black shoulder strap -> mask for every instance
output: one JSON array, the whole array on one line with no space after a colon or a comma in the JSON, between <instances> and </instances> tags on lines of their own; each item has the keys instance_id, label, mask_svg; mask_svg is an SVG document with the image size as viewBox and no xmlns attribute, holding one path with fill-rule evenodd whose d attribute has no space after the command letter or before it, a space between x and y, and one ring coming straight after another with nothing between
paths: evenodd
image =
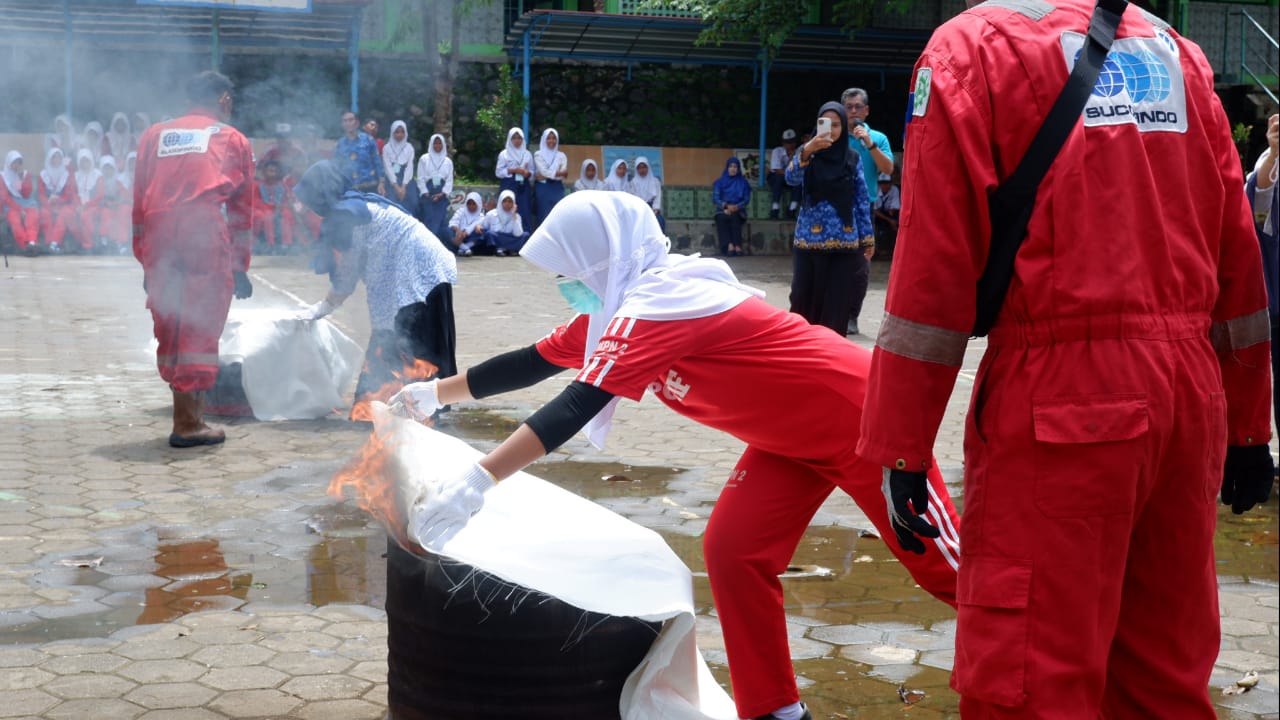
<instances>
[{"instance_id":1,"label":"black shoulder strap","mask_svg":"<svg viewBox=\"0 0 1280 720\"><path fill-rule=\"evenodd\" d=\"M1079 118L1098 77L1128 3L1124 0L1097 0L1083 48L1064 87L1021 161L1007 180L990 194L989 204L992 232L988 260L977 286L977 312L972 336L985 336L990 330L1000 310L1012 278L1014 261L1025 235L1034 206L1038 187Z\"/></svg>"}]
</instances>

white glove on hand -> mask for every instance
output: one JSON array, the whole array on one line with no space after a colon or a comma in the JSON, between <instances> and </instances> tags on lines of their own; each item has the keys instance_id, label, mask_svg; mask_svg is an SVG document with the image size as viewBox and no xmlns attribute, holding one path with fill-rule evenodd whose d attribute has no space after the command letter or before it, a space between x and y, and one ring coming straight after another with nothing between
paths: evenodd
<instances>
[{"instance_id":1,"label":"white glove on hand","mask_svg":"<svg viewBox=\"0 0 1280 720\"><path fill-rule=\"evenodd\" d=\"M413 419L419 422L424 422L433 416L443 406L438 397L437 380L432 380L408 384L388 399L387 403L391 412L400 417Z\"/></svg>"},{"instance_id":2,"label":"white glove on hand","mask_svg":"<svg viewBox=\"0 0 1280 720\"><path fill-rule=\"evenodd\" d=\"M430 497L416 502L409 510L408 535L428 550L436 551L461 530L475 513L481 509L484 503L483 494L497 484L494 476L477 463L472 465L460 474L446 477Z\"/></svg>"},{"instance_id":3,"label":"white glove on hand","mask_svg":"<svg viewBox=\"0 0 1280 720\"><path fill-rule=\"evenodd\" d=\"M298 315L299 319L306 320L317 320L326 317L336 309L326 298L317 303L303 309Z\"/></svg>"}]
</instances>

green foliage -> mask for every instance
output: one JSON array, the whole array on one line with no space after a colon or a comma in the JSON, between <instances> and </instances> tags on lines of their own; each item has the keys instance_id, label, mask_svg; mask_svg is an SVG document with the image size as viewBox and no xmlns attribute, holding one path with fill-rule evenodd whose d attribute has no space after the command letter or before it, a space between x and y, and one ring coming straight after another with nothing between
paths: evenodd
<instances>
[{"instance_id":1,"label":"green foliage","mask_svg":"<svg viewBox=\"0 0 1280 720\"><path fill-rule=\"evenodd\" d=\"M1238 122L1233 126L1232 131L1233 141L1238 144L1248 142L1252 132L1252 126L1243 122Z\"/></svg>"},{"instance_id":2,"label":"green foliage","mask_svg":"<svg viewBox=\"0 0 1280 720\"><path fill-rule=\"evenodd\" d=\"M497 93L491 96L490 103L476 110L476 121L484 128L504 137L509 128L519 125L528 103L521 89L512 76L512 69L508 64L499 67L498 88Z\"/></svg>"}]
</instances>

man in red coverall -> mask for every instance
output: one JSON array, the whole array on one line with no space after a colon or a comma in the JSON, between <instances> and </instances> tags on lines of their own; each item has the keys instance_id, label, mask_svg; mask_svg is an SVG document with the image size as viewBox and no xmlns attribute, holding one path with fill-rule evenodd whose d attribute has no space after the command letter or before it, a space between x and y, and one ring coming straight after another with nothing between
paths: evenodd
<instances>
[{"instance_id":1,"label":"man in red coverall","mask_svg":"<svg viewBox=\"0 0 1280 720\"><path fill-rule=\"evenodd\" d=\"M218 369L218 344L232 297L248 298L253 290L247 276L250 254L253 164L249 141L227 123L232 109L231 81L217 72L205 71L190 80L186 89L191 111L178 119L149 126L140 139L135 178L133 216L133 251L145 270L144 284L159 346L156 356L160 374L172 387L174 407L173 430L168 440L172 447L188 447L221 443L225 438L224 431L203 422L202 393L213 386Z\"/></svg>"},{"instance_id":2,"label":"man in red coverall","mask_svg":"<svg viewBox=\"0 0 1280 720\"><path fill-rule=\"evenodd\" d=\"M1213 545L1217 492L1239 513L1268 498L1275 470L1270 455L1267 299L1237 152L1203 52L1154 17L1130 6L1085 109L1042 183L1010 287L977 376L966 428L966 481L958 591L958 625L952 686L960 693L963 718L1215 718L1206 687L1220 646ZM971 8L936 31L915 68L897 251L870 377L858 454L883 466L895 524L929 536L922 485L931 449L975 319L975 287L989 252L988 193L1010 176L1067 79L1088 27L1092 4L1086 0L994 0Z\"/></svg>"}]
</instances>

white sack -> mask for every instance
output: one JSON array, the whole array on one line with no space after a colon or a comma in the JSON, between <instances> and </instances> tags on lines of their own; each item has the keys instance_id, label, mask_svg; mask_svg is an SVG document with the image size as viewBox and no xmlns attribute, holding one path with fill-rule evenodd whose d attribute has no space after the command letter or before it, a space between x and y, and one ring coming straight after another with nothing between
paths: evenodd
<instances>
[{"instance_id":1,"label":"white sack","mask_svg":"<svg viewBox=\"0 0 1280 720\"><path fill-rule=\"evenodd\" d=\"M644 660L628 678L620 700L622 720L736 720L734 704L712 676L696 646L692 573L658 534L592 502L522 471L503 481L485 495L485 506L451 539L439 549L440 554L475 567L500 578L592 612L665 622ZM384 404L375 402L373 406L374 433L396 451L387 471L397 483L430 489L438 484L439 478L473 464L482 454L460 440L389 413Z\"/></svg>"},{"instance_id":2,"label":"white sack","mask_svg":"<svg viewBox=\"0 0 1280 720\"><path fill-rule=\"evenodd\" d=\"M348 405L342 396L361 368L364 351L327 320L310 321L297 319L297 310L234 310L230 313L219 342L219 354L221 363L241 362L243 391L256 419L266 421L320 418Z\"/></svg>"}]
</instances>

